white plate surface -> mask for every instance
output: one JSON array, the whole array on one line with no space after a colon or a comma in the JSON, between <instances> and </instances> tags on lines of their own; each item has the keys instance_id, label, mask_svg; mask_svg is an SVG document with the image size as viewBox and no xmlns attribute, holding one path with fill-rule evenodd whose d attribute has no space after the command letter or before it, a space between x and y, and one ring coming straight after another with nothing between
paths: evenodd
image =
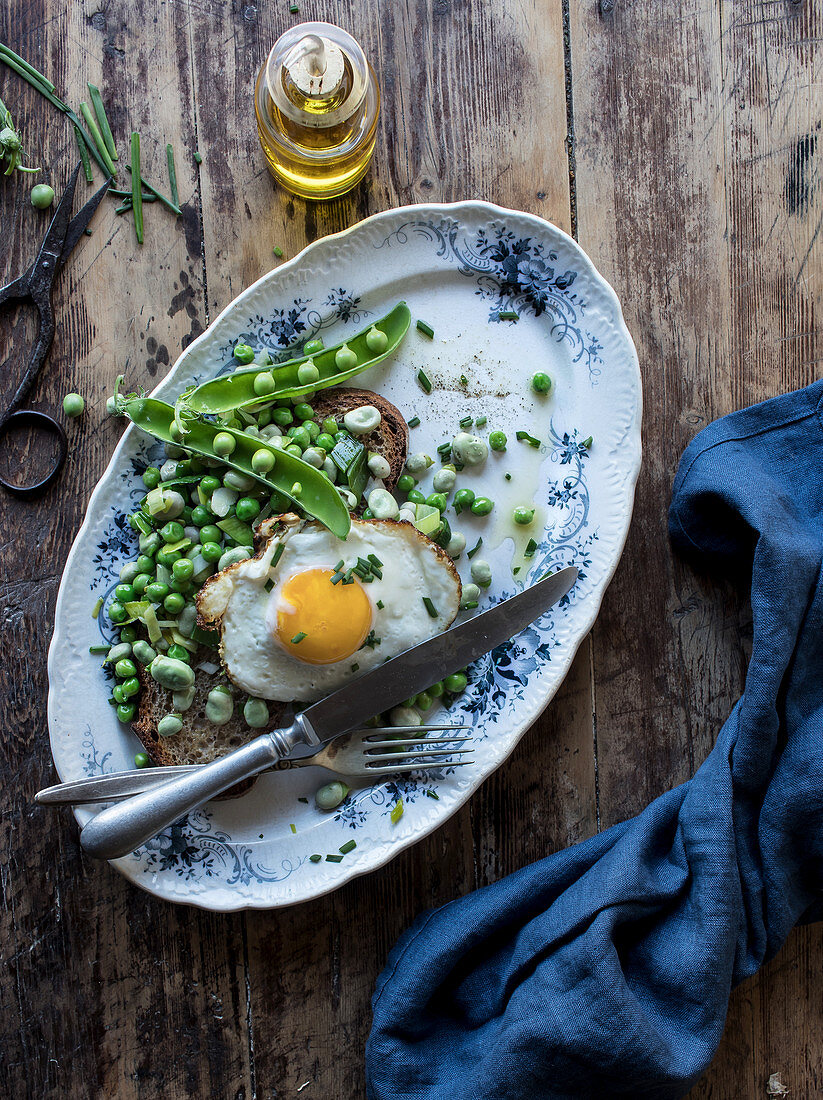
<instances>
[{"instance_id":1,"label":"white plate surface","mask_svg":"<svg viewBox=\"0 0 823 1100\"><path fill-rule=\"evenodd\" d=\"M472 545L480 535L495 578L480 607L508 597L547 569L575 563L582 573L572 594L534 626L472 666L469 688L449 713L472 726L477 745L473 766L358 789L336 813L322 814L313 807L313 791L332 777L315 767L266 775L242 799L209 804L115 865L132 881L160 897L220 911L289 905L315 897L381 865L444 822L505 759L557 690L595 616L626 539L640 459L641 387L637 356L616 296L572 238L539 218L477 202L402 208L379 214L340 234L319 240L242 293L182 355L154 394L170 401L188 385L228 369L236 340L266 344L283 355L319 332L328 346L383 315L400 299L408 301L414 322L398 354L352 382L384 393L408 418L420 416L409 449L430 452L456 432L461 415L484 416L510 438L506 453L492 454L481 472L463 471L459 484L480 488L497 502L492 516L453 519ZM136 537L124 520L144 491L139 471L160 453L157 445L133 427L126 431L91 499L62 576L49 661L49 720L53 757L62 780L130 768L140 743L114 716L100 663L87 649L113 637L104 613L94 620L91 611L99 595L110 599L121 565L134 555ZM514 534L539 539L538 552L513 576ZM509 521L513 506L533 501L539 506L534 527L518 529ZM552 375L554 391L546 398L533 395L528 381L537 369ZM351 838L357 845L339 864L324 859ZM519 428L542 440L539 450L514 439ZM436 337L430 341L413 327L416 317L431 323ZM416 380L421 366L435 384L429 397ZM388 816L400 796L406 809L397 825ZM517 322L498 320L500 309L517 311ZM465 580L470 570L465 556L457 563ZM89 809L77 809L78 822L88 820Z\"/></svg>"}]
</instances>

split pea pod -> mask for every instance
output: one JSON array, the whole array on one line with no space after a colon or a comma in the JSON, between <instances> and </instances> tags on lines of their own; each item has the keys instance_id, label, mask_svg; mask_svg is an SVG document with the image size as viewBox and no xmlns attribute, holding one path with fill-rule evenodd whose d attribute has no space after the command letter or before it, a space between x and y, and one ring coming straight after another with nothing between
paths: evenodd
<instances>
[{"instance_id":1,"label":"split pea pod","mask_svg":"<svg viewBox=\"0 0 823 1100\"><path fill-rule=\"evenodd\" d=\"M266 486L270 491L277 490L295 503L302 511L316 519L342 540L349 534L351 520L345 505L331 481L321 472L301 459L272 447L262 439L246 435L242 432L204 421L190 420L184 442L185 448L204 457L219 457L220 461ZM177 444L179 439L175 426L174 408L161 401L151 398L133 398L122 404L121 410L135 425L163 442ZM268 451L275 457L273 467L266 473L256 472L252 457L261 449ZM231 436L236 443L228 454L218 452L214 445L216 435Z\"/></svg>"},{"instance_id":2,"label":"split pea pod","mask_svg":"<svg viewBox=\"0 0 823 1100\"><path fill-rule=\"evenodd\" d=\"M339 384L383 360L397 349L410 326L410 312L405 302L400 302L384 317L344 342L311 355L304 355L278 365L240 371L213 379L201 385L184 399L185 406L198 413L219 414L275 398L289 398ZM374 327L388 337L386 348L375 355L366 339ZM309 360L317 367L317 380L301 385L298 375L299 367ZM265 388L260 385L255 390L255 380L267 374L273 379ZM337 355L347 349L338 362Z\"/></svg>"}]
</instances>

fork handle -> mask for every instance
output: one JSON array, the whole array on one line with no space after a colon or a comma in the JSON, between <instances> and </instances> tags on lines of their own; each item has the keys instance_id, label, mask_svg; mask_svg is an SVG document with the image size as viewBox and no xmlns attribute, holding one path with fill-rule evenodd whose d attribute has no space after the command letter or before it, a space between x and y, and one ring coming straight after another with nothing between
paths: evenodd
<instances>
[{"instance_id":1,"label":"fork handle","mask_svg":"<svg viewBox=\"0 0 823 1100\"><path fill-rule=\"evenodd\" d=\"M190 811L242 780L265 770L306 740L303 728L297 721L288 729L272 731L259 737L224 757L201 767L197 772L178 777L102 810L82 828L80 838L81 848L94 858L115 859L127 855Z\"/></svg>"}]
</instances>

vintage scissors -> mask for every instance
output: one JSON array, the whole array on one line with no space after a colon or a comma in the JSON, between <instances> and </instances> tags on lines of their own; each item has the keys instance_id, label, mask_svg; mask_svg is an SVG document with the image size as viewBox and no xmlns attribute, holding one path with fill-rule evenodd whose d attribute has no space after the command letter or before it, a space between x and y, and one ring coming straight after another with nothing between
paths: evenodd
<instances>
[{"instance_id":1,"label":"vintage scissors","mask_svg":"<svg viewBox=\"0 0 823 1100\"><path fill-rule=\"evenodd\" d=\"M38 336L24 375L7 409L0 413L0 447L12 426L27 425L57 438L58 450L52 467L45 477L34 483L23 485L11 483L0 474L0 483L7 491L22 497L30 497L42 491L52 483L62 469L67 453L67 441L64 429L53 417L41 411L19 408L28 396L45 361L55 335L55 319L52 298L52 289L57 276L89 224L94 213L111 184L110 179L93 195L73 219L71 213L80 166L77 166L63 194L36 259L25 273L0 290L0 305L21 303L35 305L39 316Z\"/></svg>"}]
</instances>

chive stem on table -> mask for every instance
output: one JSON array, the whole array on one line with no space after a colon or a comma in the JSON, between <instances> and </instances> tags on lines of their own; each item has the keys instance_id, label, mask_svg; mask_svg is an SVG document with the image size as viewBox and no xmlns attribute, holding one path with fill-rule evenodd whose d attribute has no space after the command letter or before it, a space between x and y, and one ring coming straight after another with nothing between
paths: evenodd
<instances>
[{"instance_id":1,"label":"chive stem on table","mask_svg":"<svg viewBox=\"0 0 823 1100\"><path fill-rule=\"evenodd\" d=\"M169 198L164 195L143 177L142 180L142 186L148 191L155 196L158 201L177 216L181 216L181 211L180 207L174 204ZM127 165L127 170L132 174L132 167Z\"/></svg>"},{"instance_id":2,"label":"chive stem on table","mask_svg":"<svg viewBox=\"0 0 823 1100\"><path fill-rule=\"evenodd\" d=\"M199 151L194 151L194 160L198 165L202 163L202 156Z\"/></svg>"},{"instance_id":3,"label":"chive stem on table","mask_svg":"<svg viewBox=\"0 0 823 1100\"><path fill-rule=\"evenodd\" d=\"M111 160L115 161L119 159L111 129L99 89L92 84L88 83L89 92L100 132Z\"/></svg>"},{"instance_id":4,"label":"chive stem on table","mask_svg":"<svg viewBox=\"0 0 823 1100\"><path fill-rule=\"evenodd\" d=\"M88 148L81 132L75 124L74 131L77 145L84 173L87 183L92 183L94 178Z\"/></svg>"},{"instance_id":5,"label":"chive stem on table","mask_svg":"<svg viewBox=\"0 0 823 1100\"><path fill-rule=\"evenodd\" d=\"M142 244L144 239L143 226L142 194L140 160L140 138L138 132L132 131L130 141L131 157L132 191L132 202L134 213L134 223L138 243Z\"/></svg>"},{"instance_id":6,"label":"chive stem on table","mask_svg":"<svg viewBox=\"0 0 823 1100\"><path fill-rule=\"evenodd\" d=\"M88 104L84 100L80 105L80 110L99 153L105 165L105 169L109 176L116 178L117 172L106 146L95 119Z\"/></svg>"},{"instance_id":7,"label":"chive stem on table","mask_svg":"<svg viewBox=\"0 0 823 1100\"><path fill-rule=\"evenodd\" d=\"M0 42L0 55L5 59L13 59L17 64L21 68L27 73L29 77L43 85L50 93L54 93L55 89L55 85L23 58L5 45Z\"/></svg>"},{"instance_id":8,"label":"chive stem on table","mask_svg":"<svg viewBox=\"0 0 823 1100\"><path fill-rule=\"evenodd\" d=\"M169 142L166 147L167 161L171 201L175 207L180 208L179 197L173 147Z\"/></svg>"}]
</instances>

